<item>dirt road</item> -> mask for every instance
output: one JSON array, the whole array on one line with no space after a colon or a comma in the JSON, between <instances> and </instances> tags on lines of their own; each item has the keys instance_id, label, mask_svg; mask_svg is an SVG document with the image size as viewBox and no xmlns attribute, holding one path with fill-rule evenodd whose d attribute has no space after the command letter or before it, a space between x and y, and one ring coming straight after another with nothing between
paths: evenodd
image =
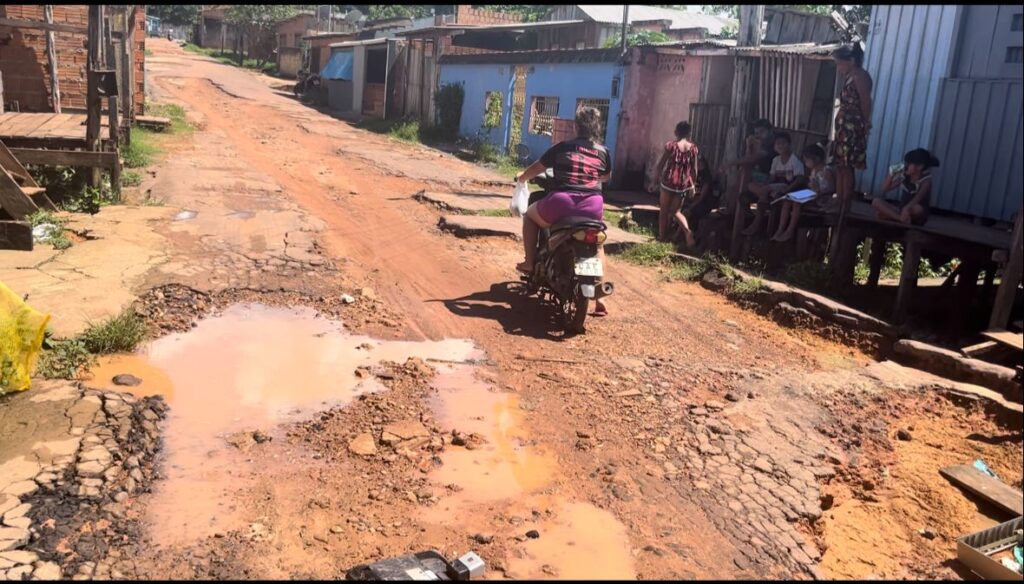
<instances>
[{"instance_id":1,"label":"dirt road","mask_svg":"<svg viewBox=\"0 0 1024 584\"><path fill-rule=\"evenodd\" d=\"M418 190L493 190L498 176L434 151L359 130L295 102L271 79L189 55L168 43L150 39L154 57L147 60L153 99L183 104L198 129L176 146L144 188L166 207L159 220L147 216L162 253L142 278L127 284L149 310L152 324L170 333L139 355L107 361L86 385L107 389L110 376L134 371L145 382L136 390L163 395L170 406L150 491L128 499L110 533L101 553L69 545L39 552L61 564L66 574L99 577L338 577L352 565L433 547L452 557L472 548L488 561L492 578L938 577L952 575L953 539L994 519L936 474L939 467L984 458L1007 482L1021 486L1020 427L1002 427L979 404L955 405L924 376L774 324L692 283L666 283L657 272L610 258L609 277L617 284L609 318L593 320L584 336L562 339L549 312L510 287L520 250L511 240L458 239L437 229L438 211L411 198Z\"/></svg>"}]
</instances>

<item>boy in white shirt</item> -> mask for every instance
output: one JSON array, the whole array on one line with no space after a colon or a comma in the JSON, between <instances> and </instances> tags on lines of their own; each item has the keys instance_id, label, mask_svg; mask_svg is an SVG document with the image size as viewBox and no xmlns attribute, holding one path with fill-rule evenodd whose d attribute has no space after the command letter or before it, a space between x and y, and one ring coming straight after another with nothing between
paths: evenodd
<instances>
[{"instance_id":1,"label":"boy in white shirt","mask_svg":"<svg viewBox=\"0 0 1024 584\"><path fill-rule=\"evenodd\" d=\"M798 157L792 153L791 137L788 133L780 132L775 134L774 148L777 155L772 162L769 182L765 184L753 183L749 185L749 191L756 197L758 203L754 221L742 234L749 236L754 235L762 229L766 213L772 200L781 195L801 188L806 184L805 167Z\"/></svg>"}]
</instances>

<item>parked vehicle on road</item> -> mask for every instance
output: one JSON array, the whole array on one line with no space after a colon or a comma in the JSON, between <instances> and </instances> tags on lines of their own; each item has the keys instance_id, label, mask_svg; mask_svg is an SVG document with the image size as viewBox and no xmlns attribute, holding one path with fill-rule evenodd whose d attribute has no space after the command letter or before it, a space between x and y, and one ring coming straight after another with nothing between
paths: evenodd
<instances>
[{"instance_id":1,"label":"parked vehicle on road","mask_svg":"<svg viewBox=\"0 0 1024 584\"><path fill-rule=\"evenodd\" d=\"M565 333L574 334L582 333L590 302L611 295L614 289L613 283L604 281L604 267L598 252L607 238L605 222L589 218L569 217L548 229L542 229L538 242L539 247L535 266L530 275L520 275L530 294L537 294L541 299L554 303L559 309ZM531 193L530 204L540 200L555 188L552 170L531 181L542 189Z\"/></svg>"}]
</instances>

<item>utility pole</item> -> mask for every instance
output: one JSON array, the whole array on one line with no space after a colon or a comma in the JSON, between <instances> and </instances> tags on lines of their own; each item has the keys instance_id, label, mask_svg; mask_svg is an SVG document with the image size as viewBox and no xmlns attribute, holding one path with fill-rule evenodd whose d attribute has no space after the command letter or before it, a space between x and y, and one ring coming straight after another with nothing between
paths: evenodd
<instances>
[{"instance_id":1,"label":"utility pole","mask_svg":"<svg viewBox=\"0 0 1024 584\"><path fill-rule=\"evenodd\" d=\"M622 55L625 56L628 47L627 40L628 23L628 19L629 5L623 5L623 20L621 32L621 47Z\"/></svg>"}]
</instances>

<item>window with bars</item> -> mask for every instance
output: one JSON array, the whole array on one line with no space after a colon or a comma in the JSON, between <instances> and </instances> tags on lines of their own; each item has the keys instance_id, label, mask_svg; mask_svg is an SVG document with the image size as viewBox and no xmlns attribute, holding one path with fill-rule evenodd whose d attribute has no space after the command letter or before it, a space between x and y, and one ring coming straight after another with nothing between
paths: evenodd
<instances>
[{"instance_id":1,"label":"window with bars","mask_svg":"<svg viewBox=\"0 0 1024 584\"><path fill-rule=\"evenodd\" d=\"M554 120L557 116L559 104L559 97L533 96L531 104L531 111L529 129L529 134L540 135L552 135L553 131Z\"/></svg>"},{"instance_id":2,"label":"window with bars","mask_svg":"<svg viewBox=\"0 0 1024 584\"><path fill-rule=\"evenodd\" d=\"M606 142L610 99L586 98L578 98L576 102L576 109L577 113L582 107L594 107L601 113L601 143Z\"/></svg>"}]
</instances>

